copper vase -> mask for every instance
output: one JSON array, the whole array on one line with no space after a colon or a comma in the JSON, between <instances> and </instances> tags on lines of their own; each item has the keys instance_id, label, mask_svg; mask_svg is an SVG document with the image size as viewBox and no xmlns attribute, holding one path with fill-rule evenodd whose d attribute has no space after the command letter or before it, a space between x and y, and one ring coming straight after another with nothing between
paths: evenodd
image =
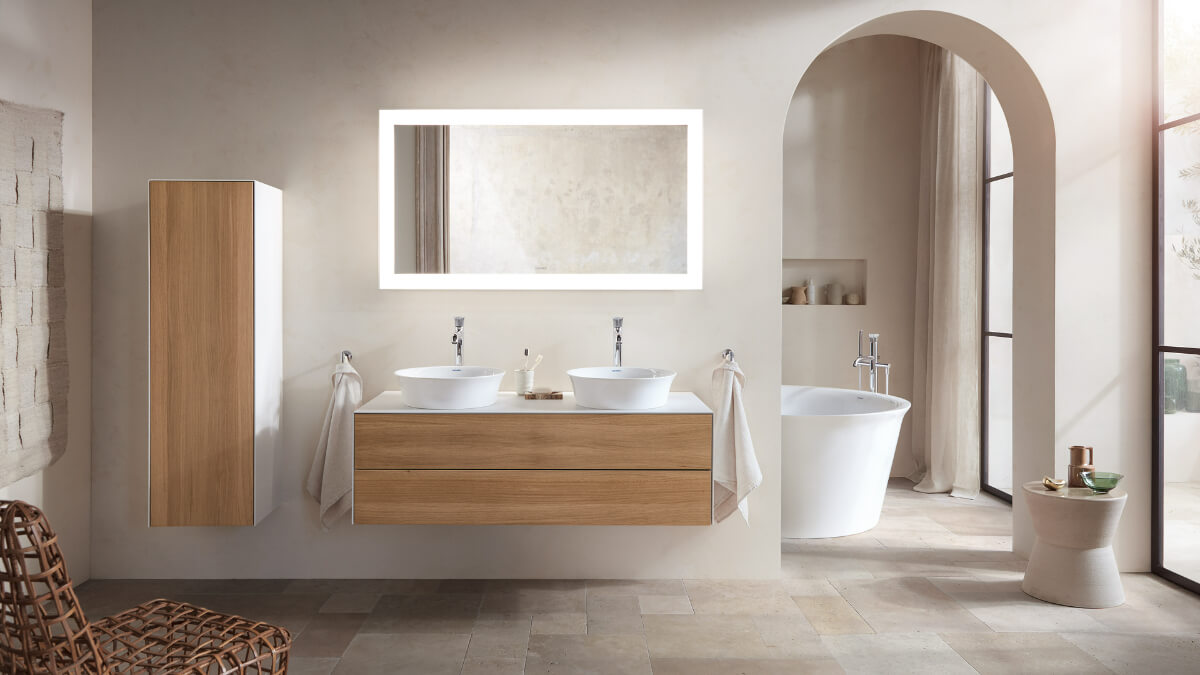
<instances>
[{"instance_id":1,"label":"copper vase","mask_svg":"<svg viewBox=\"0 0 1200 675\"><path fill-rule=\"evenodd\" d=\"M1081 474L1085 472L1094 470L1093 446L1074 445L1069 447L1070 457L1068 467L1068 480L1067 487L1086 487Z\"/></svg>"}]
</instances>

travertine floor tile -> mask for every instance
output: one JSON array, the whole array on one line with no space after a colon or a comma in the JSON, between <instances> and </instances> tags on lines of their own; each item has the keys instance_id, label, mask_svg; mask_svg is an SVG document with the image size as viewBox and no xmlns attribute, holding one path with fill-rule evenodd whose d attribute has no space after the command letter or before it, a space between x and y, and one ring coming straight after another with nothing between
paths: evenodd
<instances>
[{"instance_id":1,"label":"travertine floor tile","mask_svg":"<svg viewBox=\"0 0 1200 675\"><path fill-rule=\"evenodd\" d=\"M319 613L352 614L357 613L370 614L382 596L378 594L368 593L333 593L319 609Z\"/></svg>"},{"instance_id":2,"label":"travertine floor tile","mask_svg":"<svg viewBox=\"0 0 1200 675\"><path fill-rule=\"evenodd\" d=\"M1012 511L1006 506L988 507L953 509L928 509L929 517L956 535L975 536L997 536L1012 535Z\"/></svg>"},{"instance_id":3,"label":"travertine floor tile","mask_svg":"<svg viewBox=\"0 0 1200 675\"><path fill-rule=\"evenodd\" d=\"M1200 664L1200 634L1159 634L1067 633L1062 636L1083 651L1091 655L1112 671L1120 674L1139 675L1145 674L1164 675L1183 675L1196 673Z\"/></svg>"},{"instance_id":4,"label":"travertine floor tile","mask_svg":"<svg viewBox=\"0 0 1200 675\"><path fill-rule=\"evenodd\" d=\"M416 595L383 596L360 630L364 633L444 633L471 634L478 613L481 597L477 594L430 594Z\"/></svg>"},{"instance_id":5,"label":"travertine floor tile","mask_svg":"<svg viewBox=\"0 0 1200 675\"><path fill-rule=\"evenodd\" d=\"M824 578L814 579L792 578L781 579L781 584L784 590L789 596L814 597L830 597L839 596L838 592L828 580Z\"/></svg>"},{"instance_id":6,"label":"travertine floor tile","mask_svg":"<svg viewBox=\"0 0 1200 675\"><path fill-rule=\"evenodd\" d=\"M784 551L781 557L781 572L783 577L805 579L850 579L873 578L871 572L867 570L860 560L844 551L831 551L826 548L806 552Z\"/></svg>"},{"instance_id":7,"label":"travertine floor tile","mask_svg":"<svg viewBox=\"0 0 1200 675\"><path fill-rule=\"evenodd\" d=\"M765 658L771 656L751 616L734 615L644 615L643 620L645 627L645 639L651 655L656 658Z\"/></svg>"},{"instance_id":8,"label":"travertine floor tile","mask_svg":"<svg viewBox=\"0 0 1200 675\"><path fill-rule=\"evenodd\" d=\"M334 671L334 675L459 675L463 666L468 645L471 638L470 634L429 634L406 633L402 634L360 634L351 643L341 661Z\"/></svg>"},{"instance_id":9,"label":"travertine floor tile","mask_svg":"<svg viewBox=\"0 0 1200 675\"><path fill-rule=\"evenodd\" d=\"M869 580L839 580L833 584L842 595L877 633L937 632L956 631L960 632L987 631L987 626L925 578L898 578Z\"/></svg>"},{"instance_id":10,"label":"travertine floor tile","mask_svg":"<svg viewBox=\"0 0 1200 675\"><path fill-rule=\"evenodd\" d=\"M876 632L842 596L838 595L830 597L794 597L793 600L817 633L822 635L867 634Z\"/></svg>"},{"instance_id":11,"label":"travertine floor tile","mask_svg":"<svg viewBox=\"0 0 1200 675\"><path fill-rule=\"evenodd\" d=\"M585 582L580 581L536 580L519 580L515 581L489 581L487 589L484 593L481 611L485 613L512 612L551 613L581 613L585 611Z\"/></svg>"},{"instance_id":12,"label":"travertine floor tile","mask_svg":"<svg viewBox=\"0 0 1200 675\"><path fill-rule=\"evenodd\" d=\"M702 675L849 672L874 673L1039 672L1200 673L1200 598L1149 574L1123 574L1127 603L1114 609L1088 610L1057 606L1024 596L1019 587L1026 563L1012 553L1008 511L989 497L974 501L914 493L907 482L892 481L880 526L868 533L829 540L786 540L781 544L785 578L780 580L411 580L94 580L76 589L90 618L95 619L161 596L285 626L296 637L289 671L297 675L344 675L405 674L516 675L520 673L638 673Z\"/></svg>"},{"instance_id":13,"label":"travertine floor tile","mask_svg":"<svg viewBox=\"0 0 1200 675\"><path fill-rule=\"evenodd\" d=\"M1116 632L1200 633L1200 597L1175 586L1160 578L1149 574L1123 574L1122 581L1126 596L1125 604L1115 608L1082 610L1110 630Z\"/></svg>"},{"instance_id":14,"label":"travertine floor tile","mask_svg":"<svg viewBox=\"0 0 1200 675\"><path fill-rule=\"evenodd\" d=\"M685 587L691 600L692 608L696 614L736 614L753 615L798 613L798 609L779 581L735 580L690 580L685 582Z\"/></svg>"},{"instance_id":15,"label":"travertine floor tile","mask_svg":"<svg viewBox=\"0 0 1200 675\"><path fill-rule=\"evenodd\" d=\"M478 658L468 657L463 664L461 675L522 675L525 671L525 658L507 658Z\"/></svg>"},{"instance_id":16,"label":"travertine floor tile","mask_svg":"<svg viewBox=\"0 0 1200 675\"><path fill-rule=\"evenodd\" d=\"M685 595L640 595L639 602L641 614L694 614L689 596Z\"/></svg>"},{"instance_id":17,"label":"travertine floor tile","mask_svg":"<svg viewBox=\"0 0 1200 675\"><path fill-rule=\"evenodd\" d=\"M288 669L288 675L330 675L339 663L340 658L309 658L289 656Z\"/></svg>"},{"instance_id":18,"label":"travertine floor tile","mask_svg":"<svg viewBox=\"0 0 1200 675\"><path fill-rule=\"evenodd\" d=\"M653 671L654 675L794 675L800 674L811 675L837 675L845 672L831 655L819 658L807 659L688 659L684 658L652 659Z\"/></svg>"},{"instance_id":19,"label":"travertine floor tile","mask_svg":"<svg viewBox=\"0 0 1200 675\"><path fill-rule=\"evenodd\" d=\"M532 620L532 634L540 635L569 634L587 634L587 613L550 613L548 614L534 614Z\"/></svg>"},{"instance_id":20,"label":"travertine floor tile","mask_svg":"<svg viewBox=\"0 0 1200 675\"><path fill-rule=\"evenodd\" d=\"M975 669L985 675L1004 675L1023 672L1042 672L1062 674L1077 673L1094 673L1099 674L1112 672L1098 661L1055 633L1015 633L944 633L939 636Z\"/></svg>"},{"instance_id":21,"label":"travertine floor tile","mask_svg":"<svg viewBox=\"0 0 1200 675\"><path fill-rule=\"evenodd\" d=\"M1080 609L1048 603L1029 596L1020 589L1021 581L997 579L963 579L933 578L931 582L996 632L1028 632L1101 631L1105 628L1094 618Z\"/></svg>"},{"instance_id":22,"label":"travertine floor tile","mask_svg":"<svg viewBox=\"0 0 1200 675\"><path fill-rule=\"evenodd\" d=\"M639 635L538 635L531 637L525 670L528 675L582 675L596 673L619 675L651 675L652 672L645 642Z\"/></svg>"},{"instance_id":23,"label":"travertine floor tile","mask_svg":"<svg viewBox=\"0 0 1200 675\"><path fill-rule=\"evenodd\" d=\"M586 600L587 634L624 634L641 635L643 631L643 624L638 597L634 595L591 595Z\"/></svg>"},{"instance_id":24,"label":"travertine floor tile","mask_svg":"<svg viewBox=\"0 0 1200 675\"><path fill-rule=\"evenodd\" d=\"M475 621L467 654L468 658L485 659L524 659L530 636L531 622L529 618L507 619L488 619L480 618Z\"/></svg>"},{"instance_id":25,"label":"travertine floor tile","mask_svg":"<svg viewBox=\"0 0 1200 675\"><path fill-rule=\"evenodd\" d=\"M821 639L845 671L850 674L875 675L885 673L889 675L972 674L976 672L967 662L935 633L911 633L907 634L825 636Z\"/></svg>"},{"instance_id":26,"label":"travertine floor tile","mask_svg":"<svg viewBox=\"0 0 1200 675\"><path fill-rule=\"evenodd\" d=\"M361 627L366 617L362 614L317 614L302 631L295 635L290 655L298 657L311 657L340 658Z\"/></svg>"}]
</instances>

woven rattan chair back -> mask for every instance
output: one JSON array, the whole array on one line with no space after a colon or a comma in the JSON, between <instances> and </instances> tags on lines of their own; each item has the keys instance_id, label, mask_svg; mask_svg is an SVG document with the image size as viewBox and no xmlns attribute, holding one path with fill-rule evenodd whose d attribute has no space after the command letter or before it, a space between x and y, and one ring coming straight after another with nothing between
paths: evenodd
<instances>
[{"instance_id":1,"label":"woven rattan chair back","mask_svg":"<svg viewBox=\"0 0 1200 675\"><path fill-rule=\"evenodd\" d=\"M106 675L110 672L103 662L103 655L76 595L56 536L41 510L25 502L0 500L0 672L18 675L80 675L91 674Z\"/></svg>"}]
</instances>

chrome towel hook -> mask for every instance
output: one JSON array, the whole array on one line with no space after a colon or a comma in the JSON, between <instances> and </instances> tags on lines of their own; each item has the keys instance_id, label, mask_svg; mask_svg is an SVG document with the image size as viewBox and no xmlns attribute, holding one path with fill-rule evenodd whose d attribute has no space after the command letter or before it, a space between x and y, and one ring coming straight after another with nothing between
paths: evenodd
<instances>
[{"instance_id":1,"label":"chrome towel hook","mask_svg":"<svg viewBox=\"0 0 1200 675\"><path fill-rule=\"evenodd\" d=\"M353 356L350 350L343 350L340 356L340 362L345 363L352 361Z\"/></svg>"},{"instance_id":2,"label":"chrome towel hook","mask_svg":"<svg viewBox=\"0 0 1200 675\"><path fill-rule=\"evenodd\" d=\"M732 349L726 348L721 353L722 357L727 361L731 362L735 360L735 356Z\"/></svg>"}]
</instances>

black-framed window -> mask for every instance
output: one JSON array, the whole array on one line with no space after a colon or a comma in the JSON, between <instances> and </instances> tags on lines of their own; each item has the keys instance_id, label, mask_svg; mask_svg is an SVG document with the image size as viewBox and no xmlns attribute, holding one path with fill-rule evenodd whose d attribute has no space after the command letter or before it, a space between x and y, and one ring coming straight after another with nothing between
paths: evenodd
<instances>
[{"instance_id":1,"label":"black-framed window","mask_svg":"<svg viewBox=\"0 0 1200 675\"><path fill-rule=\"evenodd\" d=\"M983 152L982 220L983 230L981 314L982 328L981 363L981 486L983 490L1012 503L1012 375L1013 185L1013 158L1008 126L1003 111L990 88L985 86Z\"/></svg>"},{"instance_id":2,"label":"black-framed window","mask_svg":"<svg viewBox=\"0 0 1200 675\"><path fill-rule=\"evenodd\" d=\"M1200 593L1200 3L1193 0L1160 0L1156 5L1154 126L1153 299L1153 388L1152 565L1154 572Z\"/></svg>"}]
</instances>

